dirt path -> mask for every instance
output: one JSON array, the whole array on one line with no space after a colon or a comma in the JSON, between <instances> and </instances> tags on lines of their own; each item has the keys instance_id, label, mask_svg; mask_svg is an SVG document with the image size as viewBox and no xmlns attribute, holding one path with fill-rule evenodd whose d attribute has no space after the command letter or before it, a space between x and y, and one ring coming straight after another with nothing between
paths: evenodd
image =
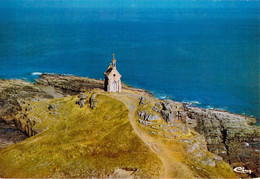
<instances>
[{"instance_id":1,"label":"dirt path","mask_svg":"<svg viewBox=\"0 0 260 179\"><path fill-rule=\"evenodd\" d=\"M141 93L136 93L131 91L127 91L125 90L121 93L111 93L110 96L122 102L128 107L129 111L129 119L132 126L135 131L140 138L150 147L153 152L155 152L162 162L164 167L164 171L160 174L160 177L167 178L165 177L170 178L174 177L179 178L190 178L194 177L191 170L190 170L186 164L182 163L183 159L184 160L182 151L179 148L178 144L171 143L171 145L167 145L169 144L163 142L164 139L157 136L154 137L150 135L145 131L140 128L137 124L135 118L135 113L137 109L139 101L141 96L146 96ZM149 98L147 95L147 99Z\"/></svg>"},{"instance_id":2,"label":"dirt path","mask_svg":"<svg viewBox=\"0 0 260 179\"><path fill-rule=\"evenodd\" d=\"M141 96L137 94L128 93L124 93L118 94L119 93L115 94L111 94L111 98L112 97L122 102L128 107L129 111L129 119L131 124L133 128L136 132L139 137L150 147L152 151L156 153L161 160L163 164L164 168L164 172L162 174L161 172L161 177L167 177L171 176L170 172L173 168L172 164L169 162L171 162L168 157L164 155L164 152L162 152L162 148L159 146L162 146L161 142L159 145L158 141L149 136L140 130L134 121L135 111L136 113L138 103Z\"/></svg>"}]
</instances>

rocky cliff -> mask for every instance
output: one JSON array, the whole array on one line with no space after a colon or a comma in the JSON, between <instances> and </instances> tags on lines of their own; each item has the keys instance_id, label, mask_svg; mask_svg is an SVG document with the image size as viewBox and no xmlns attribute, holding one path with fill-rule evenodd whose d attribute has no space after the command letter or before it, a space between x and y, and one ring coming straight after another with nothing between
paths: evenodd
<instances>
[{"instance_id":1,"label":"rocky cliff","mask_svg":"<svg viewBox=\"0 0 260 179\"><path fill-rule=\"evenodd\" d=\"M95 88L104 89L104 81L102 80L98 80L84 77L70 76L54 74L42 74L39 79L36 80L36 84L37 86L46 87L50 86L54 87L56 91L63 94L74 95L79 93L82 92L90 91ZM127 84L122 84L122 88L124 89L128 89L139 92L146 92L148 95L148 92L142 89L134 88L131 87L126 85Z\"/></svg>"},{"instance_id":2,"label":"rocky cliff","mask_svg":"<svg viewBox=\"0 0 260 179\"><path fill-rule=\"evenodd\" d=\"M187 107L186 117L187 123L198 132L201 134L203 134L207 142L207 146L210 151L224 158L224 160L230 163L233 167L244 166L253 171L252 177L259 176L260 170L259 166L260 156L260 133L259 126L253 126L257 122L255 118L250 117L236 114L232 114L228 112L215 110L211 110L192 107Z\"/></svg>"},{"instance_id":3,"label":"rocky cliff","mask_svg":"<svg viewBox=\"0 0 260 179\"><path fill-rule=\"evenodd\" d=\"M219 156L220 156L234 168L236 167L243 166L252 171L253 173L240 175L242 177L252 177L259 176L260 168L259 164L260 158L260 133L259 126L253 126L257 122L256 118L237 114L233 114L225 111L205 109L189 106L188 105L170 100L162 100L161 102L157 102L153 107L153 111L159 112L168 123L172 123L176 126L178 121L184 123L189 129L193 129L204 136L207 143L207 147L209 151ZM141 118L145 119L148 121L152 121L153 117L146 112L148 111L143 111L139 113ZM144 100L141 99L140 102Z\"/></svg>"},{"instance_id":4,"label":"rocky cliff","mask_svg":"<svg viewBox=\"0 0 260 179\"><path fill-rule=\"evenodd\" d=\"M33 84L20 80L4 80L0 79L0 120L5 122L8 123L13 121L14 117L17 113L17 112L21 110L21 105L25 104L26 101L45 99L53 98L54 97L50 95L41 90L41 89Z\"/></svg>"}]
</instances>

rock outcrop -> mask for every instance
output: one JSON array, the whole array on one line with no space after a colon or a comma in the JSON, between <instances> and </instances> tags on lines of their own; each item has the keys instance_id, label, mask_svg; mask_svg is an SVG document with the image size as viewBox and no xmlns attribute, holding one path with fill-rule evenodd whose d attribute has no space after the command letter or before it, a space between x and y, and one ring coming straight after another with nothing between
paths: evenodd
<instances>
[{"instance_id":1,"label":"rock outcrop","mask_svg":"<svg viewBox=\"0 0 260 179\"><path fill-rule=\"evenodd\" d=\"M245 166L249 169L253 171L253 176L255 175L259 176L260 170L259 166L260 156L260 152L259 148L260 142L260 132L259 127L251 125L255 123L257 119L246 116L233 114L223 111L212 110L196 108L197 107L188 107L187 116L187 120L190 126L196 130L196 131L205 136L207 142L207 146L210 151L224 158L224 160L228 162L234 166Z\"/></svg>"},{"instance_id":2,"label":"rock outcrop","mask_svg":"<svg viewBox=\"0 0 260 179\"><path fill-rule=\"evenodd\" d=\"M85 77L81 77L70 75L49 74L42 74L35 82L37 86L45 87L47 86L51 86L55 88L58 93L69 95L75 95L84 92L90 91L95 88L104 89L104 81L102 80L98 80ZM152 95L152 94L147 91L143 89L135 88L122 84L122 88L140 92L143 92L147 94Z\"/></svg>"},{"instance_id":3,"label":"rock outcrop","mask_svg":"<svg viewBox=\"0 0 260 179\"><path fill-rule=\"evenodd\" d=\"M254 172L250 176L259 176L260 170L259 166L260 156L260 133L259 126L253 126L257 122L255 118L250 117L231 113L224 111L205 109L200 108L196 107L192 107L181 103L170 100L162 100L159 106L158 102L153 108L153 111L160 113L164 120L170 123L178 121L184 123L188 127L196 131L201 134L205 137L207 143L207 147L209 151L217 155L222 157L226 162L230 163L233 167L240 166L244 166ZM146 125L148 125L146 121L138 121ZM143 117L142 113L138 115Z\"/></svg>"},{"instance_id":4,"label":"rock outcrop","mask_svg":"<svg viewBox=\"0 0 260 179\"><path fill-rule=\"evenodd\" d=\"M27 138L27 137L24 133L17 129L17 127L13 124L6 124L2 122L0 122L0 150L1 150L10 145L13 144L17 143Z\"/></svg>"},{"instance_id":5,"label":"rock outcrop","mask_svg":"<svg viewBox=\"0 0 260 179\"><path fill-rule=\"evenodd\" d=\"M65 75L51 74L42 74L39 79L36 80L36 85L39 86L49 86L56 87L54 88L63 94L72 95L80 94L78 93L89 91L95 88L99 88L102 89L104 88L103 84L104 84L103 80L89 79L91 78L72 76Z\"/></svg>"},{"instance_id":6,"label":"rock outcrop","mask_svg":"<svg viewBox=\"0 0 260 179\"><path fill-rule=\"evenodd\" d=\"M20 80L4 80L0 79L0 121L4 121L6 123L12 123L13 119L14 119L17 112L21 110L21 106L25 104L27 100L28 101L29 101L33 99L37 100L44 99L49 99L54 97L44 92L38 87L33 84Z\"/></svg>"},{"instance_id":7,"label":"rock outcrop","mask_svg":"<svg viewBox=\"0 0 260 179\"><path fill-rule=\"evenodd\" d=\"M96 100L97 95L94 93L93 93L90 98L89 102L90 104L90 108L93 109L97 106L98 102L98 100Z\"/></svg>"},{"instance_id":8,"label":"rock outcrop","mask_svg":"<svg viewBox=\"0 0 260 179\"><path fill-rule=\"evenodd\" d=\"M157 114L150 114L146 111L145 110L143 111L138 111L138 114L140 118L146 121L151 121L161 119Z\"/></svg>"},{"instance_id":9,"label":"rock outcrop","mask_svg":"<svg viewBox=\"0 0 260 179\"><path fill-rule=\"evenodd\" d=\"M144 104L145 104L145 97L141 96L143 97L140 97L139 105Z\"/></svg>"},{"instance_id":10,"label":"rock outcrop","mask_svg":"<svg viewBox=\"0 0 260 179\"><path fill-rule=\"evenodd\" d=\"M84 106L86 101L88 97L88 95L83 93L79 93L81 94L77 97L80 98L76 101L76 105L77 103L80 107L81 108Z\"/></svg>"}]
</instances>

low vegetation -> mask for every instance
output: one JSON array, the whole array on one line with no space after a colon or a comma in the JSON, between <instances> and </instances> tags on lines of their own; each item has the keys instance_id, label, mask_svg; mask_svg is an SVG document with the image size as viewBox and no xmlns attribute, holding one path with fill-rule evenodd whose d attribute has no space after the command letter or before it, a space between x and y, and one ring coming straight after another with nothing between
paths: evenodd
<instances>
[{"instance_id":1,"label":"low vegetation","mask_svg":"<svg viewBox=\"0 0 260 179\"><path fill-rule=\"evenodd\" d=\"M155 176L159 176L159 172L163 170L163 166L160 159L137 135L133 129L128 119L128 109L123 103L104 95L97 95L98 105L95 109L91 109L87 103L82 109L76 103L77 97L75 96L36 102L31 103L28 113L28 118L32 119L36 122L34 129L42 132L21 142L5 149L0 152L0 177L91 177L89 176L102 177L112 175L117 168L133 171L137 175L142 177ZM52 108L48 110L50 104Z\"/></svg>"}]
</instances>

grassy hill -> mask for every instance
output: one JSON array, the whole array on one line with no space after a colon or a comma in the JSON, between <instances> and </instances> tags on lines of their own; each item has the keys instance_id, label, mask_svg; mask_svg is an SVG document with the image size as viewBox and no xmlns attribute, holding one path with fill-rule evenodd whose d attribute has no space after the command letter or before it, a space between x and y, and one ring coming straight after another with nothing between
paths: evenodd
<instances>
[{"instance_id":1,"label":"grassy hill","mask_svg":"<svg viewBox=\"0 0 260 179\"><path fill-rule=\"evenodd\" d=\"M91 109L87 101L83 108L76 104L79 97L75 96L39 101L31 102L27 108L26 114L33 124L33 129L40 133L19 143L8 147L0 152L0 177L87 177L128 176L133 175L143 177L236 177L230 167L220 159L213 167L207 164L208 160L214 161L214 155L207 151L205 147L205 141L200 135L193 131L187 132L182 131L182 124L170 127L169 130L159 126L165 126L168 124L163 120L155 121L152 125L144 126L138 122L137 110L145 110L152 112L151 108L157 99L147 96L148 104L138 106L138 101L141 94L124 90L121 94L115 93L111 94L96 90L97 97L96 98L98 104L96 108ZM173 138L168 138L170 129L174 129ZM194 146L199 146L190 151ZM92 95L88 93L89 98Z\"/></svg>"},{"instance_id":2,"label":"grassy hill","mask_svg":"<svg viewBox=\"0 0 260 179\"><path fill-rule=\"evenodd\" d=\"M104 95L97 95L98 105L95 109L91 110L87 104L82 108L75 104L77 97L67 97L60 99L49 100L31 103L31 110L28 114L30 118L36 118L36 123L35 128L44 132L27 139L18 144L11 146L0 152L0 177L80 177L93 176L98 177L110 175L118 168L121 168L134 171L138 175L143 177L154 176L158 176L158 172L162 170L162 163L158 156L152 151L149 148L137 135L134 131L128 119L128 110L125 105L118 101ZM54 113L49 112L48 108L49 104L56 105Z\"/></svg>"}]
</instances>

